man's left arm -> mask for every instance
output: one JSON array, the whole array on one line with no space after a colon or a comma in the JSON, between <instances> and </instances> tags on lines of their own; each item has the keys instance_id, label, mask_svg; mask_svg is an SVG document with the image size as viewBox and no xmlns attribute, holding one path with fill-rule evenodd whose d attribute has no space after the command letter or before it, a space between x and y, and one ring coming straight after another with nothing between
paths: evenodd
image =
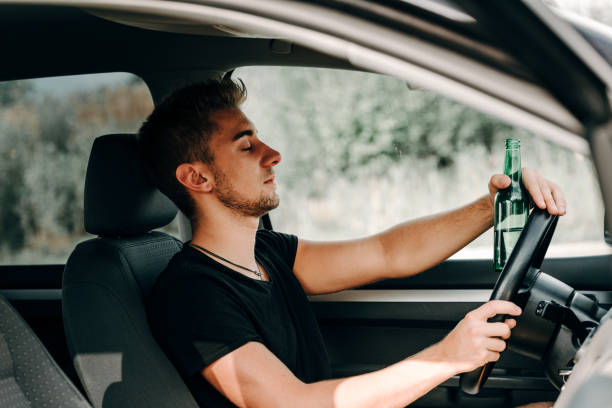
<instances>
[{"instance_id":1,"label":"man's left arm","mask_svg":"<svg viewBox=\"0 0 612 408\"><path fill-rule=\"evenodd\" d=\"M312 242L303 240L299 241L294 267L294 272L307 294L315 294L328 293L350 288L381 279L410 276L426 270L438 264L462 248L493 225L493 204L495 193L500 189L506 188L510 183L510 179L504 175L498 174L491 177L489 184L489 194L480 198L474 202L455 210L419 219L401 224L379 234L356 240L333 242ZM561 189L551 181L545 179L536 171L524 167L523 172L523 182L536 206L553 214L564 215L566 207L566 203Z\"/></svg>"}]
</instances>

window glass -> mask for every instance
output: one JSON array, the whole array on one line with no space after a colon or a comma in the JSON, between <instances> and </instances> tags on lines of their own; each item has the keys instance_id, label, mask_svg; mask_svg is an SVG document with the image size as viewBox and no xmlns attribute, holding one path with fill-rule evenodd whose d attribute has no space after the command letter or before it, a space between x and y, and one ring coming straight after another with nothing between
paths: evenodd
<instances>
[{"instance_id":1,"label":"window glass","mask_svg":"<svg viewBox=\"0 0 612 408\"><path fill-rule=\"evenodd\" d=\"M140 79L130 74L116 73L26 80L0 83L0 232L0 264L51 264L64 263L77 242L91 237L83 230L83 195L85 175L90 150L94 139L102 134L120 132L135 132L154 106L148 89Z\"/></svg>"},{"instance_id":2,"label":"window glass","mask_svg":"<svg viewBox=\"0 0 612 408\"><path fill-rule=\"evenodd\" d=\"M249 95L243 110L258 129L262 139L282 152L283 159L277 170L281 205L270 214L274 229L296 234L304 239L327 240L355 238L379 232L401 222L456 208L488 193L487 184L492 173L503 173L504 138L520 138L523 165L534 168L563 187L568 199L568 214L560 220L549 254L554 256L594 254L609 251L603 240L603 205L590 159L552 144L541 138L460 104L424 90L410 90L403 81L381 75L350 71L308 68L245 67L236 71L233 77L244 79ZM457 257L492 258L493 234L491 229L459 253Z\"/></svg>"}]
</instances>

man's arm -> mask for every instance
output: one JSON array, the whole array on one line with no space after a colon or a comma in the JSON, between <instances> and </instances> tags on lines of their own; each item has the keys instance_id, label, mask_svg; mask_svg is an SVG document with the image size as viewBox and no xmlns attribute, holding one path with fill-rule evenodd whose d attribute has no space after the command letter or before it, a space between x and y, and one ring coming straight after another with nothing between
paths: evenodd
<instances>
[{"instance_id":1,"label":"man's arm","mask_svg":"<svg viewBox=\"0 0 612 408\"><path fill-rule=\"evenodd\" d=\"M334 242L311 242L303 240L299 241L294 267L294 272L307 294L317 294L333 292L365 284L380 279L410 276L431 268L459 250L492 226L493 218L493 200L497 190L507 187L510 181L508 177L503 175L494 175L489 182L489 194L468 205L455 210L405 223L373 236L357 240ZM544 178L537 172L523 168L523 181L535 204L540 208L547 208L550 213L561 215L565 213L565 199L559 187Z\"/></svg>"},{"instance_id":2,"label":"man's arm","mask_svg":"<svg viewBox=\"0 0 612 408\"><path fill-rule=\"evenodd\" d=\"M487 319L497 314L519 315L521 311L516 305L505 301L491 301L469 313L443 340L413 356L376 372L340 379L328 380L307 384L296 378L286 366L261 343L251 342L222 357L205 368L202 373L213 386L239 407L352 407L403 407L411 403L445 380L460 372L470 371L490 361L497 361L506 344L502 339L507 339L516 323L512 318L504 323L488 323Z\"/></svg>"},{"instance_id":3,"label":"man's arm","mask_svg":"<svg viewBox=\"0 0 612 408\"><path fill-rule=\"evenodd\" d=\"M312 242L299 240L294 268L294 272L307 294L317 294L333 292L365 284L380 279L414 275L436 265L466 245L492 225L491 211L488 197L483 197L475 202L456 210L419 219L401 224L379 234L358 240L331 242Z\"/></svg>"}]
</instances>

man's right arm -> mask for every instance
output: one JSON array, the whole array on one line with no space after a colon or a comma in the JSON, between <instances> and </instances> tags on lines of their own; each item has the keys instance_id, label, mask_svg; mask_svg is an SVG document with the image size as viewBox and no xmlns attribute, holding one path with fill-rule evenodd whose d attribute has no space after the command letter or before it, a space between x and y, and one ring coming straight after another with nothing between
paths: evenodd
<instances>
[{"instance_id":1,"label":"man's right arm","mask_svg":"<svg viewBox=\"0 0 612 408\"><path fill-rule=\"evenodd\" d=\"M503 323L488 323L487 319L497 314L520 315L520 308L507 301L491 301L472 311L440 342L408 358L383 369L368 374L307 384L297 379L288 368L261 343L250 342L217 360L205 368L202 373L213 386L239 407L339 407L406 406L455 374L470 371L491 361L498 361L500 352L506 348L505 340L510 336L510 330L516 323L511 319Z\"/></svg>"}]
</instances>

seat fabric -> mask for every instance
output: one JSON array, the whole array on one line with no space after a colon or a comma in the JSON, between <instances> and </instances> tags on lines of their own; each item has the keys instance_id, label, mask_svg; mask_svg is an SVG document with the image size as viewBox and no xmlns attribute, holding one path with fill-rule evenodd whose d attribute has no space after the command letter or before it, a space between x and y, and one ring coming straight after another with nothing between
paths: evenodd
<instances>
[{"instance_id":1,"label":"seat fabric","mask_svg":"<svg viewBox=\"0 0 612 408\"><path fill-rule=\"evenodd\" d=\"M61 407L72 408L90 408L90 405L57 365L34 333L4 297L0 296L0 407L23 408L57 408Z\"/></svg>"},{"instance_id":2,"label":"seat fabric","mask_svg":"<svg viewBox=\"0 0 612 408\"><path fill-rule=\"evenodd\" d=\"M136 135L106 135L95 140L90 157L85 186L85 226L87 231L100 236L79 244L70 256L64 272L62 304L65 330L69 348L77 372L94 407L116 408L121 407L197 407L196 403L177 371L154 340L148 324L146 303L152 287L172 256L180 250L182 243L168 234L152 230L170 222L177 213L176 207L147 181L139 158Z\"/></svg>"}]
</instances>

